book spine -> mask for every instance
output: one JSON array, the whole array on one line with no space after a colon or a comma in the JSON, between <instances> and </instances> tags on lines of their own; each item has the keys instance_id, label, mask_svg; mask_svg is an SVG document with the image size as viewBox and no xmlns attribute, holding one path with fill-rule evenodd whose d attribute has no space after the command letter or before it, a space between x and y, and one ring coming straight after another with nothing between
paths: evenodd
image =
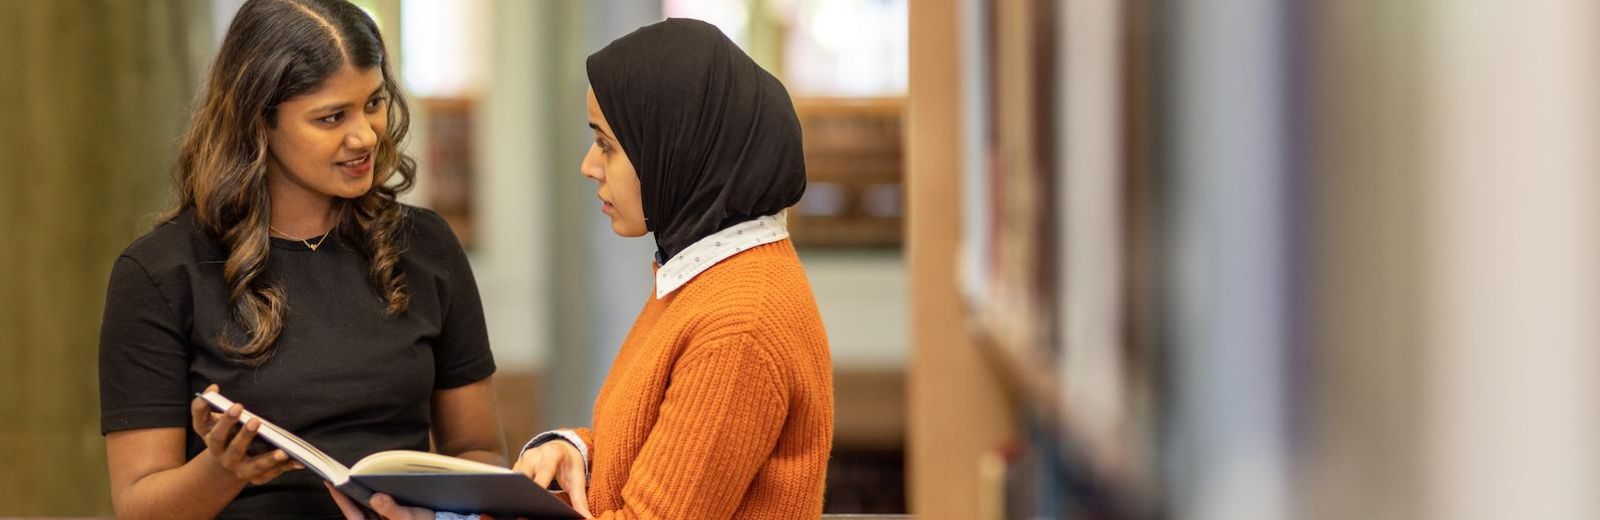
<instances>
[{"instance_id":1,"label":"book spine","mask_svg":"<svg viewBox=\"0 0 1600 520\"><path fill-rule=\"evenodd\" d=\"M364 505L366 505L374 493L371 489L352 479L338 485L335 488Z\"/></svg>"},{"instance_id":2,"label":"book spine","mask_svg":"<svg viewBox=\"0 0 1600 520\"><path fill-rule=\"evenodd\" d=\"M353 479L349 479L345 483L335 486L338 490L356 501L360 506L366 519L373 520L378 520L382 517L378 515L370 508L369 501L374 494L374 491Z\"/></svg>"}]
</instances>

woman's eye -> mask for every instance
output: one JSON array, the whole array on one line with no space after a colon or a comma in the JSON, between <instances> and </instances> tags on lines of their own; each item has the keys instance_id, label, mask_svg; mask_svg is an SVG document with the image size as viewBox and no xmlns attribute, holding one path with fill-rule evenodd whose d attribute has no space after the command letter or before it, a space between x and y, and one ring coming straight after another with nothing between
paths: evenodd
<instances>
[{"instance_id":1,"label":"woman's eye","mask_svg":"<svg viewBox=\"0 0 1600 520\"><path fill-rule=\"evenodd\" d=\"M381 107L386 98L380 97L371 99L367 104L367 109L375 109Z\"/></svg>"},{"instance_id":2,"label":"woman's eye","mask_svg":"<svg viewBox=\"0 0 1600 520\"><path fill-rule=\"evenodd\" d=\"M339 112L318 119L317 121L327 124L337 124L342 117L342 112Z\"/></svg>"}]
</instances>

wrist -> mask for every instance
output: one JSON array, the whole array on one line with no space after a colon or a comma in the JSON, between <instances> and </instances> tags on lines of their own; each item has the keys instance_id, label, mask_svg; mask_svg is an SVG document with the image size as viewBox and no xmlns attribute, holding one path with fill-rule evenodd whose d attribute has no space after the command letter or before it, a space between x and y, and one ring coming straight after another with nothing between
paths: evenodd
<instances>
[{"instance_id":1,"label":"wrist","mask_svg":"<svg viewBox=\"0 0 1600 520\"><path fill-rule=\"evenodd\" d=\"M247 485L246 481L229 469L223 466L220 461L207 450L202 452L190 461L190 465L195 467L199 470L204 481L223 485L228 488L241 489Z\"/></svg>"},{"instance_id":2,"label":"wrist","mask_svg":"<svg viewBox=\"0 0 1600 520\"><path fill-rule=\"evenodd\" d=\"M559 439L560 442L555 442L547 443L547 445L555 445L560 450L573 458L571 459L581 464L585 462L584 454L579 450L577 446L564 439Z\"/></svg>"},{"instance_id":3,"label":"wrist","mask_svg":"<svg viewBox=\"0 0 1600 520\"><path fill-rule=\"evenodd\" d=\"M522 453L553 441L562 441L576 448L582 458L587 464L588 454L588 448L582 439L573 430L559 429L541 433L528 441L517 455L517 459L521 458Z\"/></svg>"}]
</instances>

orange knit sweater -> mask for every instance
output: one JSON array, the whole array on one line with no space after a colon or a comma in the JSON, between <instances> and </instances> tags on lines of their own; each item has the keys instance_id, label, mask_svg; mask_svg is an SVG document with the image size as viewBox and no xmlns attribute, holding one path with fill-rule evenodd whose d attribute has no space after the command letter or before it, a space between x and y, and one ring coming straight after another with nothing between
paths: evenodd
<instances>
[{"instance_id":1,"label":"orange knit sweater","mask_svg":"<svg viewBox=\"0 0 1600 520\"><path fill-rule=\"evenodd\" d=\"M576 430L590 448L591 480L587 494L591 509L600 519L817 519L822 511L824 483L833 430L833 398L830 357L823 325L808 282L791 241L784 240L746 250L711 267L673 293L657 300L653 291L624 342L597 397L592 428Z\"/></svg>"}]
</instances>

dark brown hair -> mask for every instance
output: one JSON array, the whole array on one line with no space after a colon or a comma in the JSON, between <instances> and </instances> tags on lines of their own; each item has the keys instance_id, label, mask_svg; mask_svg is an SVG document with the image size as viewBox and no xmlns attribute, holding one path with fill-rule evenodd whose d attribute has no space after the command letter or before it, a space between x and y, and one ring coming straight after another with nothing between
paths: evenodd
<instances>
[{"instance_id":1,"label":"dark brown hair","mask_svg":"<svg viewBox=\"0 0 1600 520\"><path fill-rule=\"evenodd\" d=\"M414 160L398 152L409 128L409 109L390 68L381 34L373 20L357 7L343 0L248 0L235 15L207 77L179 153L177 175L178 201L169 218L192 207L200 230L227 249L224 275L232 317L241 334L220 333L219 344L228 355L249 366L265 362L284 324L287 305L282 289L265 275L269 252L270 197L267 186L268 130L275 125L279 103L313 91L344 66L382 71L390 121L374 152L374 187L356 199L338 199L340 236L370 262L368 281L391 315L401 314L408 307L409 293L398 265L402 250L406 212L395 198L412 187L416 168Z\"/></svg>"}]
</instances>

